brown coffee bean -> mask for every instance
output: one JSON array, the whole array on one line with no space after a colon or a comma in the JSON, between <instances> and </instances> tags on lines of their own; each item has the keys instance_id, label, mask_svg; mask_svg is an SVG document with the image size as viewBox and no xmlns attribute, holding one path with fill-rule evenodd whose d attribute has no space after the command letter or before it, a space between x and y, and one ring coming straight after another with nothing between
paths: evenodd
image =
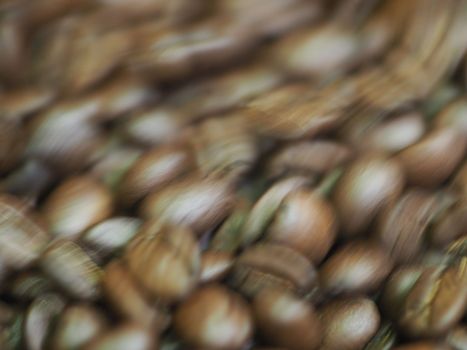
<instances>
[{"instance_id":1,"label":"brown coffee bean","mask_svg":"<svg viewBox=\"0 0 467 350\"><path fill-rule=\"evenodd\" d=\"M280 87L253 99L247 105L245 111L256 131L263 135L274 139L287 140L301 139L316 136L335 129L342 124L343 120L339 110L342 106L346 104L350 94L348 89L342 89L342 91L331 91L328 98L328 90L320 91L319 95L325 99L319 99L306 84L292 83Z\"/></svg>"},{"instance_id":2,"label":"brown coffee bean","mask_svg":"<svg viewBox=\"0 0 467 350\"><path fill-rule=\"evenodd\" d=\"M24 339L27 349L36 350L41 350L46 348L46 339L52 328L52 323L55 317L56 317L61 313L64 308L65 304L64 300L60 296L53 294L46 294L34 300L27 310L24 321L23 330Z\"/></svg>"},{"instance_id":3,"label":"brown coffee bean","mask_svg":"<svg viewBox=\"0 0 467 350\"><path fill-rule=\"evenodd\" d=\"M121 116L143 107L158 100L159 96L159 92L151 85L135 76L123 73L117 76L98 90L85 97L86 100L94 101L99 107L99 113L93 114L93 121L98 122L112 121Z\"/></svg>"},{"instance_id":4,"label":"brown coffee bean","mask_svg":"<svg viewBox=\"0 0 467 350\"><path fill-rule=\"evenodd\" d=\"M87 30L82 30L80 34L74 41L68 64L64 78L65 89L72 93L78 93L94 86L106 78L114 71L123 64L124 59L129 52L132 44L131 31L125 30L115 30L104 33L96 33L97 31L91 23Z\"/></svg>"},{"instance_id":5,"label":"brown coffee bean","mask_svg":"<svg viewBox=\"0 0 467 350\"><path fill-rule=\"evenodd\" d=\"M319 272L321 285L326 292L333 294L346 293L366 293L375 291L381 285L384 280L392 270L392 262L389 256L383 248L373 243L362 241L360 242L356 241L347 244L339 249L325 261Z\"/></svg>"},{"instance_id":6,"label":"brown coffee bean","mask_svg":"<svg viewBox=\"0 0 467 350\"><path fill-rule=\"evenodd\" d=\"M191 170L194 164L194 160L187 147L181 146L167 146L157 148L144 154L138 159L124 176L119 187L119 197L125 205L129 205L133 204L148 194L164 188L166 185L175 180L183 174Z\"/></svg>"},{"instance_id":7,"label":"brown coffee bean","mask_svg":"<svg viewBox=\"0 0 467 350\"><path fill-rule=\"evenodd\" d=\"M407 296L424 271L424 266L410 265L401 267L394 271L389 277L383 290L380 305L385 316L393 320L397 320L402 312Z\"/></svg>"},{"instance_id":8,"label":"brown coffee bean","mask_svg":"<svg viewBox=\"0 0 467 350\"><path fill-rule=\"evenodd\" d=\"M349 236L353 236L364 231L382 207L386 206L390 202L395 199L401 194L404 184L404 177L402 169L397 161L387 159L377 156L368 156L360 159L354 162L346 171L338 183L334 195L334 202L338 212L340 222L345 234Z\"/></svg>"},{"instance_id":9,"label":"brown coffee bean","mask_svg":"<svg viewBox=\"0 0 467 350\"><path fill-rule=\"evenodd\" d=\"M154 220L148 222L143 228L141 233L135 237L128 247L125 256L129 269L135 278L145 289L150 295L168 302L173 302L184 298L192 291L198 282L201 267L199 247L192 232L188 229L181 227L164 227L158 221Z\"/></svg>"},{"instance_id":10,"label":"brown coffee bean","mask_svg":"<svg viewBox=\"0 0 467 350\"><path fill-rule=\"evenodd\" d=\"M430 243L438 247L444 247L453 241L460 237L467 235L467 202L463 201L458 203L451 208L447 210L431 229L430 232Z\"/></svg>"},{"instance_id":11,"label":"brown coffee bean","mask_svg":"<svg viewBox=\"0 0 467 350\"><path fill-rule=\"evenodd\" d=\"M118 261L113 261L106 266L102 282L104 293L110 306L126 319L131 322L140 324L149 327L155 327L158 331L162 331L167 327L170 320L169 316L163 312L163 310L152 304L133 278L125 265Z\"/></svg>"},{"instance_id":12,"label":"brown coffee bean","mask_svg":"<svg viewBox=\"0 0 467 350\"><path fill-rule=\"evenodd\" d=\"M384 210L381 214L376 235L383 246L387 248L391 256L396 262L407 262L413 260L421 250L423 246L424 235L435 214L436 204L436 198L432 193L417 189L410 189L399 200L389 207Z\"/></svg>"},{"instance_id":13,"label":"brown coffee bean","mask_svg":"<svg viewBox=\"0 0 467 350\"><path fill-rule=\"evenodd\" d=\"M147 146L154 146L168 143L178 138L182 132L182 129L189 118L176 108L172 108L168 106L156 106L146 111L140 112L133 115L129 118L123 121L122 129L125 136L135 143Z\"/></svg>"},{"instance_id":14,"label":"brown coffee bean","mask_svg":"<svg viewBox=\"0 0 467 350\"><path fill-rule=\"evenodd\" d=\"M62 240L58 240L50 245L41 257L40 264L44 273L52 279L71 296L80 299L94 300L100 295L100 281L102 274L101 270L91 259L80 246L70 241Z\"/></svg>"},{"instance_id":15,"label":"brown coffee bean","mask_svg":"<svg viewBox=\"0 0 467 350\"><path fill-rule=\"evenodd\" d=\"M261 36L272 37L282 36L295 29L314 22L320 19L323 14L323 8L322 4L315 2L304 2L300 0L277 0L269 1L267 7L263 6L259 3L253 4L246 0L231 1L229 0L222 0L216 3L219 11L228 15L240 19L248 25L253 25L253 30Z\"/></svg>"},{"instance_id":16,"label":"brown coffee bean","mask_svg":"<svg viewBox=\"0 0 467 350\"><path fill-rule=\"evenodd\" d=\"M231 187L228 182L222 180L210 179L201 179L194 177L178 182L150 195L143 201L141 209L143 217L148 218L152 218L156 217L166 221L170 224L187 226L194 230L197 234L201 234L214 227L222 221L229 213L233 208L234 200Z\"/></svg>"},{"instance_id":17,"label":"brown coffee bean","mask_svg":"<svg viewBox=\"0 0 467 350\"><path fill-rule=\"evenodd\" d=\"M182 339L194 347L220 349L241 349L249 340L253 331L253 320L247 303L239 296L224 287L216 285L211 285L197 290L189 299L179 306L175 313L174 320L175 329Z\"/></svg>"},{"instance_id":18,"label":"brown coffee bean","mask_svg":"<svg viewBox=\"0 0 467 350\"><path fill-rule=\"evenodd\" d=\"M175 107L182 106L186 122L190 119L216 115L228 111L237 106L240 106L249 99L262 93L267 91L281 83L283 79L283 74L266 62L261 60L235 68L208 78L195 81L184 86L177 90L167 98L170 105Z\"/></svg>"},{"instance_id":19,"label":"brown coffee bean","mask_svg":"<svg viewBox=\"0 0 467 350\"><path fill-rule=\"evenodd\" d=\"M282 202L288 195L307 185L310 181L306 178L301 176L294 176L280 181L271 186L256 202L245 220L242 230L242 245L247 246L259 238L270 223L274 217Z\"/></svg>"},{"instance_id":20,"label":"brown coffee bean","mask_svg":"<svg viewBox=\"0 0 467 350\"><path fill-rule=\"evenodd\" d=\"M434 121L435 128L451 127L460 131L467 136L467 100L463 97L455 100L446 105L436 117Z\"/></svg>"},{"instance_id":21,"label":"brown coffee bean","mask_svg":"<svg viewBox=\"0 0 467 350\"><path fill-rule=\"evenodd\" d=\"M258 148L256 142L256 138L250 130L247 119L241 114L233 112L232 114L225 116L221 119L217 118L210 118L198 125L194 131L197 137L192 137L191 144L194 150L198 167L202 174L208 175L218 174L226 177L231 181L237 182L254 164L258 155Z\"/></svg>"},{"instance_id":22,"label":"brown coffee bean","mask_svg":"<svg viewBox=\"0 0 467 350\"><path fill-rule=\"evenodd\" d=\"M81 235L80 240L84 245L93 249L102 258L106 258L125 247L130 240L134 237L142 225L142 221L138 218L124 217L114 217L103 221L92 227Z\"/></svg>"},{"instance_id":23,"label":"brown coffee bean","mask_svg":"<svg viewBox=\"0 0 467 350\"><path fill-rule=\"evenodd\" d=\"M26 154L32 157L39 159L47 164L52 165L58 172L70 172L83 169L93 161L106 141L105 135L95 125L90 122L90 119L101 112L101 106L98 101L82 99L81 100L65 102L58 104L47 110L37 117L32 120L28 126L31 134L27 147Z\"/></svg>"},{"instance_id":24,"label":"brown coffee bean","mask_svg":"<svg viewBox=\"0 0 467 350\"><path fill-rule=\"evenodd\" d=\"M93 340L82 348L85 350L104 350L108 349L117 350L150 350L157 349L157 345L158 341L151 332L144 327L138 325L128 324L123 324L123 325L116 327Z\"/></svg>"},{"instance_id":25,"label":"brown coffee bean","mask_svg":"<svg viewBox=\"0 0 467 350\"><path fill-rule=\"evenodd\" d=\"M425 131L425 125L422 114L415 112L403 114L382 122L369 130L364 130L363 134L365 134L364 139L368 139L368 145L373 149L392 153L400 151L409 146L417 142L423 135Z\"/></svg>"},{"instance_id":26,"label":"brown coffee bean","mask_svg":"<svg viewBox=\"0 0 467 350\"><path fill-rule=\"evenodd\" d=\"M85 304L78 304L66 308L60 316L52 336L51 347L54 350L69 350L79 348L103 332L107 326L107 322L101 312L92 306Z\"/></svg>"},{"instance_id":27,"label":"brown coffee bean","mask_svg":"<svg viewBox=\"0 0 467 350\"><path fill-rule=\"evenodd\" d=\"M467 139L460 131L450 128L444 128L433 131L427 135L417 143L409 147L400 153L397 157L403 165L409 182L416 185L436 187L449 177L462 160L465 153L467 143Z\"/></svg>"},{"instance_id":28,"label":"brown coffee bean","mask_svg":"<svg viewBox=\"0 0 467 350\"><path fill-rule=\"evenodd\" d=\"M321 322L324 328L322 345L321 349L326 350L344 350L361 349L371 338L377 332L380 322L380 316L377 307L370 299L362 298L356 298L352 299L344 299L334 301L326 305L320 310L321 318Z\"/></svg>"},{"instance_id":29,"label":"brown coffee bean","mask_svg":"<svg viewBox=\"0 0 467 350\"><path fill-rule=\"evenodd\" d=\"M274 287L286 289L302 294L309 292L315 287L317 278L316 270L310 262L302 255L298 252L288 247L281 245L269 243L255 245L247 249L240 255L235 263L232 273L231 279L231 283L243 293L248 296L253 296L263 289Z\"/></svg>"},{"instance_id":30,"label":"brown coffee bean","mask_svg":"<svg viewBox=\"0 0 467 350\"><path fill-rule=\"evenodd\" d=\"M326 255L334 242L337 232L337 219L333 208L329 202L317 193L305 189L301 189L296 192L289 194L281 203L271 224L268 228L265 237L267 241L288 245L309 258L313 263L318 264Z\"/></svg>"},{"instance_id":31,"label":"brown coffee bean","mask_svg":"<svg viewBox=\"0 0 467 350\"><path fill-rule=\"evenodd\" d=\"M266 342L276 346L281 346L293 350L305 350L318 349L321 343L322 329L319 319L313 307L310 303L291 294L283 290L265 289L256 295L253 301L253 310L256 324L259 330Z\"/></svg>"},{"instance_id":32,"label":"brown coffee bean","mask_svg":"<svg viewBox=\"0 0 467 350\"><path fill-rule=\"evenodd\" d=\"M341 165L345 164L350 158L352 154L351 150L347 145L329 140L322 139L314 141L301 141L284 147L271 157L267 165L267 177L279 177L285 174L301 174L305 173L321 175L330 171Z\"/></svg>"},{"instance_id":33,"label":"brown coffee bean","mask_svg":"<svg viewBox=\"0 0 467 350\"><path fill-rule=\"evenodd\" d=\"M79 176L68 179L55 189L53 193L48 197L43 209L44 216L48 223L52 232L58 237L62 237L67 238L75 236L90 227L108 217L112 211L112 198L110 193L107 188L95 180L87 176Z\"/></svg>"},{"instance_id":34,"label":"brown coffee bean","mask_svg":"<svg viewBox=\"0 0 467 350\"><path fill-rule=\"evenodd\" d=\"M140 149L132 146L131 147L118 144L117 140L117 145L108 147L99 158L97 162L93 164L92 168L89 170L89 174L95 178L114 192L116 192L124 176L142 154L144 152Z\"/></svg>"},{"instance_id":35,"label":"brown coffee bean","mask_svg":"<svg viewBox=\"0 0 467 350\"><path fill-rule=\"evenodd\" d=\"M457 265L446 268L441 267L429 269L422 274L410 291L405 301L399 323L402 331L409 336L414 337L431 337L444 334L462 318L465 312L467 305L467 278L465 258Z\"/></svg>"},{"instance_id":36,"label":"brown coffee bean","mask_svg":"<svg viewBox=\"0 0 467 350\"><path fill-rule=\"evenodd\" d=\"M279 63L289 72L295 75L301 76L305 75L317 79L323 78L331 74L345 71L356 64L359 52L357 42L357 38L352 32L345 30L338 25L332 24L325 24L315 28L303 30L288 37L278 44L276 56Z\"/></svg>"},{"instance_id":37,"label":"brown coffee bean","mask_svg":"<svg viewBox=\"0 0 467 350\"><path fill-rule=\"evenodd\" d=\"M208 250L208 251L203 252L201 259L201 265L200 282L206 283L207 282L217 281L223 279L230 271L234 263L232 255L230 253L219 251L212 251Z\"/></svg>"},{"instance_id":38,"label":"brown coffee bean","mask_svg":"<svg viewBox=\"0 0 467 350\"><path fill-rule=\"evenodd\" d=\"M45 248L50 239L49 235L43 226L27 210L20 200L14 197L1 194L0 197L0 259L5 266L12 269L22 269L35 263Z\"/></svg>"}]
</instances>

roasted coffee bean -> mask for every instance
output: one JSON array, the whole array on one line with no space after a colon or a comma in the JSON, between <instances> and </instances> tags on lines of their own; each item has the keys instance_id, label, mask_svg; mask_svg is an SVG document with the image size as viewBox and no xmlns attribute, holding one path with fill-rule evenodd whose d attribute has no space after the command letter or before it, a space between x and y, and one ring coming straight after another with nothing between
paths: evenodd
<instances>
[{"instance_id":1,"label":"roasted coffee bean","mask_svg":"<svg viewBox=\"0 0 467 350\"><path fill-rule=\"evenodd\" d=\"M326 255L334 242L337 234L337 218L333 208L329 202L319 194L310 190L300 189L284 198L265 234L266 241L288 245L309 258L313 263L318 264Z\"/></svg>"},{"instance_id":2,"label":"roasted coffee bean","mask_svg":"<svg viewBox=\"0 0 467 350\"><path fill-rule=\"evenodd\" d=\"M316 286L317 280L317 274L315 269L308 259L296 251L288 247L278 244L266 243L256 245L244 251L236 260L231 276L231 283L244 294L248 296L253 296L264 289L275 287L281 289L286 289L301 294L305 294L311 291Z\"/></svg>"},{"instance_id":3,"label":"roasted coffee bean","mask_svg":"<svg viewBox=\"0 0 467 350\"><path fill-rule=\"evenodd\" d=\"M259 330L266 342L276 346L281 346L291 350L312 349L318 349L321 343L322 331L322 327L319 319L312 305L307 301L299 298L283 290L265 289L256 295L253 301L253 311L256 324Z\"/></svg>"},{"instance_id":4,"label":"roasted coffee bean","mask_svg":"<svg viewBox=\"0 0 467 350\"><path fill-rule=\"evenodd\" d=\"M209 78L195 81L184 86L177 90L167 98L170 106L183 106L183 111L185 115L185 120L207 116L212 116L232 109L243 104L249 99L262 93L266 92L280 84L283 79L283 74L270 65L262 61L258 62L256 61L251 64L232 69Z\"/></svg>"},{"instance_id":5,"label":"roasted coffee bean","mask_svg":"<svg viewBox=\"0 0 467 350\"><path fill-rule=\"evenodd\" d=\"M290 144L281 149L275 154L271 158L268 162L267 167L267 177L279 177L286 174L301 174L305 173L322 175L348 162L352 154L352 150L347 145L329 140L322 139L314 141L302 141Z\"/></svg>"},{"instance_id":6,"label":"roasted coffee bean","mask_svg":"<svg viewBox=\"0 0 467 350\"><path fill-rule=\"evenodd\" d=\"M450 128L444 128L435 130L428 134L417 143L409 147L400 153L397 157L403 165L409 182L415 185L426 186L435 186L439 185L448 178L461 161L465 153L467 142L467 138L458 130Z\"/></svg>"},{"instance_id":7,"label":"roasted coffee bean","mask_svg":"<svg viewBox=\"0 0 467 350\"><path fill-rule=\"evenodd\" d=\"M125 259L132 274L150 295L168 302L173 302L185 298L195 287L199 280L201 261L199 247L192 232L188 229L181 227L173 227L165 226L155 219L145 225L139 235L136 236L127 248Z\"/></svg>"},{"instance_id":8,"label":"roasted coffee bean","mask_svg":"<svg viewBox=\"0 0 467 350\"><path fill-rule=\"evenodd\" d=\"M52 336L51 345L52 349L57 350L67 350L76 349L81 347L100 334L107 328L107 322L101 312L89 305L85 304L77 304L66 308L60 316Z\"/></svg>"},{"instance_id":9,"label":"roasted coffee bean","mask_svg":"<svg viewBox=\"0 0 467 350\"><path fill-rule=\"evenodd\" d=\"M424 267L415 265L414 266L408 265L410 266L404 266L397 269L390 275L384 287L382 292L380 305L385 316L393 320L397 320L404 307L405 302L408 295L411 290L424 271Z\"/></svg>"},{"instance_id":10,"label":"roasted coffee bean","mask_svg":"<svg viewBox=\"0 0 467 350\"><path fill-rule=\"evenodd\" d=\"M339 216L339 220L346 236L354 236L365 230L380 210L383 207L396 198L401 194L404 184L404 176L402 168L397 161L383 158L376 156L369 156L356 161L348 168L339 182L334 193L334 202Z\"/></svg>"},{"instance_id":11,"label":"roasted coffee bean","mask_svg":"<svg viewBox=\"0 0 467 350\"><path fill-rule=\"evenodd\" d=\"M376 291L391 271L392 267L391 259L384 249L376 244L362 241L361 242L355 241L344 246L338 250L325 261L319 272L321 285L324 290L331 294L366 293Z\"/></svg>"},{"instance_id":12,"label":"roasted coffee bean","mask_svg":"<svg viewBox=\"0 0 467 350\"><path fill-rule=\"evenodd\" d=\"M129 241L135 236L142 224L141 220L137 218L125 217L113 217L97 224L82 234L80 241L85 245L94 249L99 256L103 258L110 256L126 246Z\"/></svg>"},{"instance_id":13,"label":"roasted coffee bean","mask_svg":"<svg viewBox=\"0 0 467 350\"><path fill-rule=\"evenodd\" d=\"M378 225L377 234L378 239L389 252L392 258L398 262L407 262L414 259L423 247L424 235L435 213L436 198L432 193L417 189L411 189L404 194L399 200L382 212Z\"/></svg>"},{"instance_id":14,"label":"roasted coffee bean","mask_svg":"<svg viewBox=\"0 0 467 350\"><path fill-rule=\"evenodd\" d=\"M18 199L14 197L2 194L0 197L0 259L5 266L12 269L22 269L35 263L45 248L50 238L44 226L40 222L36 220L32 213L28 213L26 206Z\"/></svg>"},{"instance_id":15,"label":"roasted coffee bean","mask_svg":"<svg viewBox=\"0 0 467 350\"><path fill-rule=\"evenodd\" d=\"M188 226L198 234L204 233L208 230L213 228L223 220L233 208L234 199L231 187L227 181L214 179L206 179L190 178L173 184L148 196L142 204L141 212L144 218L152 218L156 217L166 221L170 224Z\"/></svg>"},{"instance_id":16,"label":"roasted coffee bean","mask_svg":"<svg viewBox=\"0 0 467 350\"><path fill-rule=\"evenodd\" d=\"M410 337L432 337L438 335L443 335L463 317L467 304L467 285L466 262L464 257L460 263L450 267L444 268L443 267L431 268L424 272L412 287L406 298L401 315L399 319L399 323L402 331Z\"/></svg>"},{"instance_id":17,"label":"roasted coffee bean","mask_svg":"<svg viewBox=\"0 0 467 350\"><path fill-rule=\"evenodd\" d=\"M233 265L234 261L232 255L226 252L218 251L208 251L203 252L201 259L201 263L200 282L206 283L207 282L217 281L223 279L229 272Z\"/></svg>"},{"instance_id":18,"label":"roasted coffee bean","mask_svg":"<svg viewBox=\"0 0 467 350\"><path fill-rule=\"evenodd\" d=\"M28 126L31 134L27 145L26 154L42 161L52 166L56 171L63 172L69 172L82 169L91 163L105 143L106 139L101 130L89 121L96 114L100 113L101 108L100 104L93 100L79 100L77 101L65 102L51 108L32 120Z\"/></svg>"},{"instance_id":19,"label":"roasted coffee bean","mask_svg":"<svg viewBox=\"0 0 467 350\"><path fill-rule=\"evenodd\" d=\"M318 79L334 74L343 72L355 65L359 55L358 44L358 40L355 34L337 25L330 24L326 24L310 29L304 30L288 37L282 42L279 43L276 54L279 64L283 65L286 70L295 75L301 76L306 75Z\"/></svg>"},{"instance_id":20,"label":"roasted coffee bean","mask_svg":"<svg viewBox=\"0 0 467 350\"><path fill-rule=\"evenodd\" d=\"M269 188L256 202L245 220L242 230L242 245L246 246L258 239L270 223L280 206L282 202L288 194L292 193L305 186L310 182L305 177L295 176L280 181Z\"/></svg>"},{"instance_id":21,"label":"roasted coffee bean","mask_svg":"<svg viewBox=\"0 0 467 350\"><path fill-rule=\"evenodd\" d=\"M464 98L459 98L446 105L436 117L434 121L435 128L451 127L461 131L465 135L467 136L467 101L464 96Z\"/></svg>"},{"instance_id":22,"label":"roasted coffee bean","mask_svg":"<svg viewBox=\"0 0 467 350\"><path fill-rule=\"evenodd\" d=\"M377 308L372 300L364 298L347 299L336 300L326 305L320 310L321 320L324 329L322 345L320 349L333 350L341 350L362 349L378 330L380 323L380 316Z\"/></svg>"},{"instance_id":23,"label":"roasted coffee bean","mask_svg":"<svg viewBox=\"0 0 467 350\"><path fill-rule=\"evenodd\" d=\"M190 170L194 163L193 157L188 148L183 146L169 146L156 148L144 154L135 162L124 176L119 186L119 198L124 204L129 205L133 204L151 192L155 192L162 189L171 182Z\"/></svg>"},{"instance_id":24,"label":"roasted coffee bean","mask_svg":"<svg viewBox=\"0 0 467 350\"><path fill-rule=\"evenodd\" d=\"M448 209L430 230L430 243L438 247L444 247L453 241L460 237L467 235L467 202L462 201Z\"/></svg>"},{"instance_id":25,"label":"roasted coffee bean","mask_svg":"<svg viewBox=\"0 0 467 350\"><path fill-rule=\"evenodd\" d=\"M130 169L143 152L139 148L120 145L118 139L115 146L109 146L103 153L97 162L94 163L89 171L90 175L94 177L103 184L112 190L112 192L117 192L118 187L127 171Z\"/></svg>"},{"instance_id":26,"label":"roasted coffee bean","mask_svg":"<svg viewBox=\"0 0 467 350\"><path fill-rule=\"evenodd\" d=\"M140 112L133 115L123 122L122 128L125 136L132 141L138 144L150 146L154 146L168 143L179 137L188 117L187 117L180 111L175 108L173 108L162 106L157 106L146 111Z\"/></svg>"},{"instance_id":27,"label":"roasted coffee bean","mask_svg":"<svg viewBox=\"0 0 467 350\"><path fill-rule=\"evenodd\" d=\"M253 319L247 303L239 296L224 287L216 285L212 285L200 288L190 296L188 300L181 304L175 312L174 321L174 326L176 331L184 341L195 347L219 349L241 349L249 340L253 331ZM222 334L221 338L218 334Z\"/></svg>"},{"instance_id":28,"label":"roasted coffee bean","mask_svg":"<svg viewBox=\"0 0 467 350\"><path fill-rule=\"evenodd\" d=\"M159 331L165 329L170 320L169 316L160 308L156 304L152 305L149 298L143 292L124 264L118 261L113 261L107 265L104 271L104 275L102 281L104 293L110 306L126 319L132 322L144 325L150 327L155 327Z\"/></svg>"},{"instance_id":29,"label":"roasted coffee bean","mask_svg":"<svg viewBox=\"0 0 467 350\"><path fill-rule=\"evenodd\" d=\"M52 329L52 324L54 320L62 311L65 305L64 300L59 296L55 294L46 294L39 297L31 303L26 313L24 321L24 342L26 345L27 349L36 350L41 350L46 348L46 339Z\"/></svg>"},{"instance_id":30,"label":"roasted coffee bean","mask_svg":"<svg viewBox=\"0 0 467 350\"><path fill-rule=\"evenodd\" d=\"M110 216L112 209L112 197L107 188L98 182L88 176L72 177L60 185L48 198L44 206L43 212L52 232L58 237L65 238L71 238L79 234L88 228Z\"/></svg>"},{"instance_id":31,"label":"roasted coffee bean","mask_svg":"<svg viewBox=\"0 0 467 350\"><path fill-rule=\"evenodd\" d=\"M62 240L58 240L50 245L41 257L40 264L43 271L71 296L78 299L94 300L100 295L100 282L102 275L102 271L91 259L79 245L70 241Z\"/></svg>"},{"instance_id":32,"label":"roasted coffee bean","mask_svg":"<svg viewBox=\"0 0 467 350\"><path fill-rule=\"evenodd\" d=\"M369 130L362 130L362 133L358 136L363 137L365 146L372 149L394 153L402 150L418 141L423 136L426 127L424 123L423 117L420 113L414 112L403 114L382 122Z\"/></svg>"},{"instance_id":33,"label":"roasted coffee bean","mask_svg":"<svg viewBox=\"0 0 467 350\"><path fill-rule=\"evenodd\" d=\"M112 329L96 338L82 348L85 350L104 350L108 349L119 350L126 350L130 349L135 350L151 350L157 348L158 341L151 332L144 327L137 325L129 324L125 324Z\"/></svg>"},{"instance_id":34,"label":"roasted coffee bean","mask_svg":"<svg viewBox=\"0 0 467 350\"><path fill-rule=\"evenodd\" d=\"M248 120L241 114L232 114L221 119L217 118L210 118L199 125L194 131L197 136L192 139L191 144L194 149L198 167L202 174L211 175L219 174L229 179L230 181L237 182L254 164L258 155L258 149L255 136L249 129Z\"/></svg>"}]
</instances>

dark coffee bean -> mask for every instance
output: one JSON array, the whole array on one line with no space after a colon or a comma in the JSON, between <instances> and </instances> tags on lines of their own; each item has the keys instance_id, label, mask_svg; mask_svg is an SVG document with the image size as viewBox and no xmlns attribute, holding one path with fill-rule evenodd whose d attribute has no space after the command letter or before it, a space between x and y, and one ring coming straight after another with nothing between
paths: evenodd
<instances>
[{"instance_id":1,"label":"dark coffee bean","mask_svg":"<svg viewBox=\"0 0 467 350\"><path fill-rule=\"evenodd\" d=\"M410 190L393 205L382 212L377 231L377 236L381 243L388 249L391 256L396 262L406 262L414 259L422 248L424 234L434 215L435 211L436 200L435 196L428 192L417 189Z\"/></svg>"},{"instance_id":2,"label":"dark coffee bean","mask_svg":"<svg viewBox=\"0 0 467 350\"><path fill-rule=\"evenodd\" d=\"M326 260L319 272L321 285L324 290L332 294L347 293L368 293L376 290L388 275L392 269L392 263L390 258L382 247L374 243L359 241L347 244L338 250Z\"/></svg>"},{"instance_id":3,"label":"dark coffee bean","mask_svg":"<svg viewBox=\"0 0 467 350\"><path fill-rule=\"evenodd\" d=\"M282 245L268 243L266 244L258 244L244 251L238 258L234 266L231 277L231 283L243 293L248 296L253 296L263 289L274 287L292 290L298 293L308 293L316 286L317 278L317 274L315 269L311 263L302 255L292 249Z\"/></svg>"},{"instance_id":4,"label":"dark coffee bean","mask_svg":"<svg viewBox=\"0 0 467 350\"><path fill-rule=\"evenodd\" d=\"M128 246L125 255L129 270L135 278L151 296L169 302L177 301L187 296L195 287L198 283L201 265L199 247L191 230L181 227L162 226L159 221L153 220L146 223L139 234L132 241Z\"/></svg>"},{"instance_id":5,"label":"dark coffee bean","mask_svg":"<svg viewBox=\"0 0 467 350\"><path fill-rule=\"evenodd\" d=\"M304 189L302 189L288 195L282 202L272 222L268 228L265 236L265 240L277 243L287 245L308 257L313 263L318 264L326 255L334 242L337 232L337 218L333 208L329 202L317 193Z\"/></svg>"},{"instance_id":6,"label":"dark coffee bean","mask_svg":"<svg viewBox=\"0 0 467 350\"><path fill-rule=\"evenodd\" d=\"M347 236L353 236L364 231L380 210L383 207L400 195L405 182L402 168L397 161L374 156L370 156L356 161L348 169L340 180L334 193L334 200L338 213L341 226Z\"/></svg>"},{"instance_id":7,"label":"dark coffee bean","mask_svg":"<svg viewBox=\"0 0 467 350\"><path fill-rule=\"evenodd\" d=\"M380 316L376 306L370 299L362 298L348 299L336 300L326 305L320 310L321 320L324 329L321 350L355 350L362 349L369 340L374 336L378 329L380 324Z\"/></svg>"},{"instance_id":8,"label":"dark coffee bean","mask_svg":"<svg viewBox=\"0 0 467 350\"><path fill-rule=\"evenodd\" d=\"M256 295L253 301L253 310L256 324L264 340L268 343L277 346L284 347L291 350L307 350L318 349L321 343L322 329L320 321L313 307L308 301L301 299L286 291L275 289L265 289Z\"/></svg>"},{"instance_id":9,"label":"dark coffee bean","mask_svg":"<svg viewBox=\"0 0 467 350\"><path fill-rule=\"evenodd\" d=\"M384 315L394 320L398 319L403 307L408 294L422 274L425 268L421 266L405 266L394 271L390 276L385 285L381 298L381 305Z\"/></svg>"},{"instance_id":10,"label":"dark coffee bean","mask_svg":"<svg viewBox=\"0 0 467 350\"><path fill-rule=\"evenodd\" d=\"M175 313L174 320L174 326L177 333L189 344L196 348L231 349L241 349L249 340L253 331L253 319L247 303L238 295L232 292L224 287L216 285L211 285L199 289L193 294L183 303L178 308Z\"/></svg>"},{"instance_id":11,"label":"dark coffee bean","mask_svg":"<svg viewBox=\"0 0 467 350\"><path fill-rule=\"evenodd\" d=\"M414 337L431 337L444 334L462 318L465 312L467 305L467 278L466 261L464 257L457 265L446 268L441 267L435 268L430 268L421 275L408 294L399 320L402 331L409 336Z\"/></svg>"}]
</instances>

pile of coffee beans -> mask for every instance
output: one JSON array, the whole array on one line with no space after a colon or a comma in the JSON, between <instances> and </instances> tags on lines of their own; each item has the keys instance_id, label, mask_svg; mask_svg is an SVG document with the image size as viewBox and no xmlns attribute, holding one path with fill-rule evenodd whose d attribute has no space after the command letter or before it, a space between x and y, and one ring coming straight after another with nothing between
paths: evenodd
<instances>
[{"instance_id":1,"label":"pile of coffee beans","mask_svg":"<svg viewBox=\"0 0 467 350\"><path fill-rule=\"evenodd\" d=\"M0 0L0 350L467 350L467 31L467 0L35 0Z\"/></svg>"}]
</instances>

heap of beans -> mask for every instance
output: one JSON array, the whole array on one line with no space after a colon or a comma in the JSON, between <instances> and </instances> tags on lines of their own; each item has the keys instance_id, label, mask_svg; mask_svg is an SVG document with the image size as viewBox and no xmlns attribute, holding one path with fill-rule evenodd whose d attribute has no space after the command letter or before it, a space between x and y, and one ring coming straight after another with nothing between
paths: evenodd
<instances>
[{"instance_id":1,"label":"heap of beans","mask_svg":"<svg viewBox=\"0 0 467 350\"><path fill-rule=\"evenodd\" d=\"M4 0L0 2L0 350L20 350L467 350L467 0L80 0Z\"/></svg>"}]
</instances>

